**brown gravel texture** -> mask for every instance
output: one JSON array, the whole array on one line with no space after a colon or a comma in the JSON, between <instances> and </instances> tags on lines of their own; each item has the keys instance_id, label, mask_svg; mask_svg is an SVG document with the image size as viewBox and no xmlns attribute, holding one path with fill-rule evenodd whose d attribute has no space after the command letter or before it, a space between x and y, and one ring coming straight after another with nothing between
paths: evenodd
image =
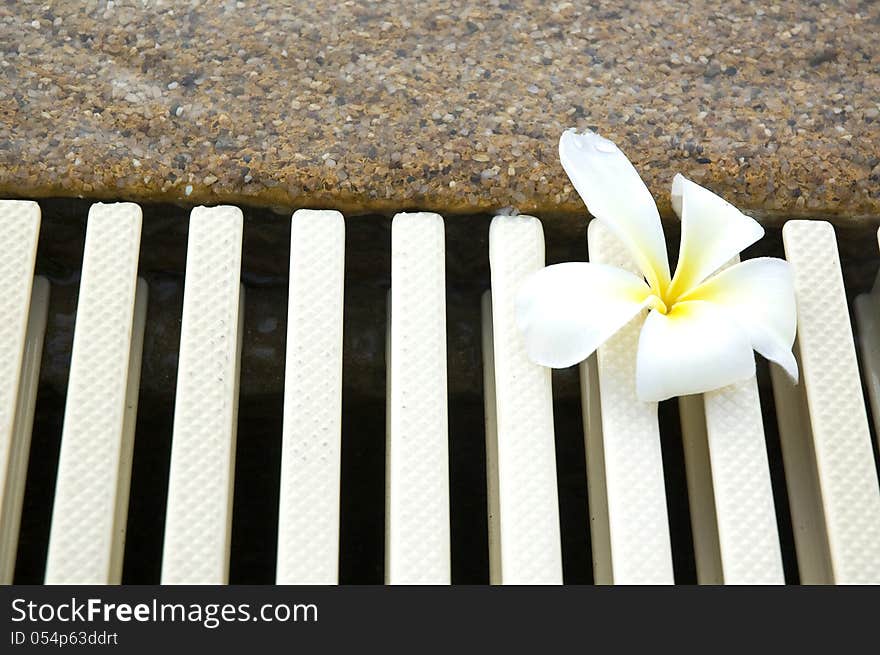
<instances>
[{"instance_id":1,"label":"brown gravel texture","mask_svg":"<svg viewBox=\"0 0 880 655\"><path fill-rule=\"evenodd\" d=\"M680 171L769 223L793 215L877 222L880 209L880 2L545 2L538 0L387 2L160 2L6 2L0 9L0 196L69 196L167 201L188 204L231 202L279 208L332 207L351 213L390 212L407 208L434 209L448 214L485 212L508 206L542 216L584 212L557 159L557 137L566 127L591 128L618 142L643 174L666 217L669 213L668 190L673 174Z\"/></svg>"}]
</instances>

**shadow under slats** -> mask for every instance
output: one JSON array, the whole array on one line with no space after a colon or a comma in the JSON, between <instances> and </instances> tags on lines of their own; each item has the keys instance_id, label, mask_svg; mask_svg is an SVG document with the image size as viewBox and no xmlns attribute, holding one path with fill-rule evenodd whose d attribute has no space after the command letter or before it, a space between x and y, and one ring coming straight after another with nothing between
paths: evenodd
<instances>
[{"instance_id":1,"label":"shadow under slats","mask_svg":"<svg viewBox=\"0 0 880 655\"><path fill-rule=\"evenodd\" d=\"M343 340L343 375L339 581L343 584L382 584L384 576L385 450L386 373L385 366L385 341L387 314L386 298L390 285L390 220L383 216L346 217L345 278Z\"/></svg>"},{"instance_id":2,"label":"shadow under slats","mask_svg":"<svg viewBox=\"0 0 880 655\"><path fill-rule=\"evenodd\" d=\"M243 236L242 279L245 289L244 329L242 348L231 544L230 584L274 584L277 543L281 448L282 441L290 250L290 218L262 214L246 211Z\"/></svg>"},{"instance_id":3,"label":"shadow under slats","mask_svg":"<svg viewBox=\"0 0 880 655\"><path fill-rule=\"evenodd\" d=\"M593 584L592 554L590 539L589 514L587 489L585 445L579 382L579 367L575 367L553 371L553 407L556 449L557 481L559 492L559 509L563 572L564 584Z\"/></svg>"},{"instance_id":4,"label":"shadow under slats","mask_svg":"<svg viewBox=\"0 0 880 655\"><path fill-rule=\"evenodd\" d=\"M144 209L139 273L149 285L137 421L135 434L122 580L124 584L158 584L160 580L176 382L188 230L188 212L178 208L170 212L147 204Z\"/></svg>"},{"instance_id":5,"label":"shadow under slats","mask_svg":"<svg viewBox=\"0 0 880 655\"><path fill-rule=\"evenodd\" d=\"M696 566L687 485L678 400L674 398L660 403L658 411L667 508L673 564L674 578L676 584L696 584Z\"/></svg>"},{"instance_id":6,"label":"shadow under slats","mask_svg":"<svg viewBox=\"0 0 880 655\"><path fill-rule=\"evenodd\" d=\"M483 394L480 299L482 293L489 285L488 236L488 220L481 217L453 217L445 219L446 232L447 324L447 372L449 395L449 445L451 548L452 584L487 584L489 579L485 430Z\"/></svg>"},{"instance_id":7,"label":"shadow under slats","mask_svg":"<svg viewBox=\"0 0 880 655\"><path fill-rule=\"evenodd\" d=\"M123 570L122 584L158 584L160 579L173 419L174 396L177 368L177 347L169 348L169 344L180 344L180 320L168 320L167 312L161 310L162 305L176 307L178 317L182 306L182 273L176 276L150 275L146 277L149 288L141 381L160 380L166 385L164 390L141 385L135 434Z\"/></svg>"}]
</instances>

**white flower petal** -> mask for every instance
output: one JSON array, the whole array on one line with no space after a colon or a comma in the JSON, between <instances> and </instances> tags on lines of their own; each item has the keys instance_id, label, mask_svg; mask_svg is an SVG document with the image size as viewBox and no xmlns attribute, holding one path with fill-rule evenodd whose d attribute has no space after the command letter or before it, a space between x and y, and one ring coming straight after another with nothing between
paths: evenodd
<instances>
[{"instance_id":1,"label":"white flower petal","mask_svg":"<svg viewBox=\"0 0 880 655\"><path fill-rule=\"evenodd\" d=\"M670 276L666 246L658 211L650 193L633 166L619 148L612 142L592 132L580 134L573 131L565 131L560 138L559 150L562 165L591 214L606 223L627 247L651 286L659 290L669 282Z\"/></svg>"},{"instance_id":2,"label":"white flower petal","mask_svg":"<svg viewBox=\"0 0 880 655\"><path fill-rule=\"evenodd\" d=\"M787 261L775 258L755 258L737 264L714 275L683 298L689 300L703 300L723 305L748 334L754 349L764 357L782 366L795 382L798 378L797 362L792 352L796 331L796 306L791 269Z\"/></svg>"},{"instance_id":3,"label":"white flower petal","mask_svg":"<svg viewBox=\"0 0 880 655\"><path fill-rule=\"evenodd\" d=\"M682 231L679 260L667 297L674 298L690 290L744 249L764 236L764 230L755 220L742 213L734 206L707 189L677 174L672 184L672 205L682 222Z\"/></svg>"},{"instance_id":4,"label":"white flower petal","mask_svg":"<svg viewBox=\"0 0 880 655\"><path fill-rule=\"evenodd\" d=\"M723 309L709 302L693 301L676 303L667 315L653 310L648 316L641 330L637 358L636 385L639 398L645 401L660 401L671 397L705 392L747 379L755 373L755 361L748 335Z\"/></svg>"},{"instance_id":5,"label":"white flower petal","mask_svg":"<svg viewBox=\"0 0 880 655\"><path fill-rule=\"evenodd\" d=\"M645 281L629 272L610 266L579 262L569 262L546 267L529 276L518 291L516 302L516 321L524 337L527 352L531 360L538 364L555 368L563 368L582 362L602 343L632 319L646 304L651 293Z\"/></svg>"}]
</instances>

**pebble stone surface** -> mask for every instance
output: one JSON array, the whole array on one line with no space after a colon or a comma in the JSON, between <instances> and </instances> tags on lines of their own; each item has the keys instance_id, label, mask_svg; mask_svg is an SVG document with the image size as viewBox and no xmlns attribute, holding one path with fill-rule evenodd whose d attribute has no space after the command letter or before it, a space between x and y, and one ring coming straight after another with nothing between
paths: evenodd
<instances>
[{"instance_id":1,"label":"pebble stone surface","mask_svg":"<svg viewBox=\"0 0 880 655\"><path fill-rule=\"evenodd\" d=\"M20 1L0 6L0 197L82 196L195 204L228 202L288 209L330 207L351 213L390 212L416 208L451 213L485 212L508 206L540 216L581 214L585 211L558 162L557 141L562 129L589 127L618 142L640 170L665 216L670 216L669 185L679 171L767 222L798 215L874 221L880 212L880 3L862 2L557 2L552 0L275 2Z\"/></svg>"}]
</instances>

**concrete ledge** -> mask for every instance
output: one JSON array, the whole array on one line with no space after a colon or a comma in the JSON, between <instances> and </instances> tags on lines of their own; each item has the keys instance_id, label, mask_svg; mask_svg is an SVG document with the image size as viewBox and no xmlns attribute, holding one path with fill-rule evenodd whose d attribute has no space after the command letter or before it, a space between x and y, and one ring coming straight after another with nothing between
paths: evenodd
<instances>
[{"instance_id":1,"label":"concrete ledge","mask_svg":"<svg viewBox=\"0 0 880 655\"><path fill-rule=\"evenodd\" d=\"M780 2L772 7L739 1L724 4L620 1L614 7L536 0L469 3L446 0L424 2L266 3L207 2L189 9L172 2L149 8L127 1L66 3L48 10L41 2L20 2L0 7L0 195L10 197L78 196L197 203L233 203L280 207L331 207L348 213L389 212L410 208L472 214L511 205L540 216L583 214L583 206L568 184L556 154L558 135L567 127L594 127L620 144L641 171L668 217L668 188L674 172L683 172L769 224L792 215L871 223L880 218L880 48L880 5L842 6Z\"/></svg>"}]
</instances>

